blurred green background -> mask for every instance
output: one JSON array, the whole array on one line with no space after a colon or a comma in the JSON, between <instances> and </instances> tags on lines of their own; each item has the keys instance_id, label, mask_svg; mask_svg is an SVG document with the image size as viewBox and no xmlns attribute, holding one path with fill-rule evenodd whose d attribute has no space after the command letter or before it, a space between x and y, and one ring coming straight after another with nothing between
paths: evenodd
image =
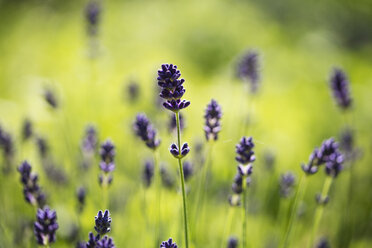
<instances>
[{"instance_id":1,"label":"blurred green background","mask_svg":"<svg viewBox=\"0 0 372 248\"><path fill-rule=\"evenodd\" d=\"M278 191L280 174L289 170L294 172L298 178L301 174L300 163L306 161L313 148L329 137L339 138L340 131L347 125L351 125L355 132L356 143L362 154L354 165L353 198L351 204L347 194L349 182L347 170L337 178L331 191L331 199L321 223L320 233L329 239L333 247L372 247L372 170L371 165L372 121L371 108L372 90L372 28L372 2L367 0L283 1L196 0L184 1L102 1L103 7L98 36L95 41L97 56L90 59L92 42L87 35L84 12L87 1L58 1L54 0L4 1L0 2L0 125L12 134L16 145L11 174L0 173L0 247L35 247L31 229L27 228L34 219L34 209L24 201L19 176L15 168L26 158L40 176L40 183L48 197L48 205L56 209L60 226L55 247L74 247L76 239L73 234L80 228L77 239L87 239L89 231L93 231L94 217L102 206L101 191L97 181L99 171L98 162L87 172L80 169L82 158L80 147L86 125L92 123L97 127L100 142L109 137L115 143L117 151L114 181L109 190L110 208L113 221L111 234L117 247L145 246L154 248L152 232L146 225L146 214L153 218L154 188L148 190L145 205L141 174L144 161L153 155L133 134L132 123L138 111L146 113L159 131L161 140L160 159L167 166L176 183L173 189L162 189L162 240L172 237L183 248L181 200L176 162L169 154L168 147L177 137L168 131L169 113L157 105L156 72L162 63L175 63L186 80L186 99L191 100L191 106L182 112L187 123L181 138L191 144L191 150L199 142L204 142L203 117L205 106L213 97L223 108L222 131L213 151L210 179L202 219L191 219L191 236L195 247L220 247L225 238L225 225L232 179L236 171L235 145L243 135L253 136L256 144L255 150L257 158L249 200L250 212L248 227L250 247L275 247L278 230L277 215L280 202ZM66 174L67 181L61 184L49 179L41 166L35 142L21 142L21 129L24 118L29 118L34 126L34 132L47 140L51 156L56 166ZM262 79L258 95L252 96L246 89L244 84L235 78L235 64L241 53L252 48L260 53ZM331 96L328 80L333 66L339 66L347 72L351 85L353 107L347 118L340 112ZM305 200L304 213L300 219L294 247L306 247L315 207L314 195L321 190L325 175L322 171L312 178ZM81 185L87 188L87 203L80 217L76 212L76 188ZM195 191L199 178L196 174L189 182L189 208L191 218L195 215ZM61 106L56 110L51 109L43 99L44 88L53 89ZM140 84L140 96L136 103L128 101L127 86L132 80ZM237 209L229 234L240 235L240 213ZM272 170L264 166L266 152L274 153L276 162ZM242 124L248 114L253 124L244 132ZM345 215L351 215L353 225L345 225Z\"/></svg>"}]
</instances>

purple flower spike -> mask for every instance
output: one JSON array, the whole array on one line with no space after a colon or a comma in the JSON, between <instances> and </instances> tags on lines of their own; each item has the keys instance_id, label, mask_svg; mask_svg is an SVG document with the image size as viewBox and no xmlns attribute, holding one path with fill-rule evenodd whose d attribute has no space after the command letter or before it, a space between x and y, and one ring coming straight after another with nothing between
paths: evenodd
<instances>
[{"instance_id":1,"label":"purple flower spike","mask_svg":"<svg viewBox=\"0 0 372 248\"><path fill-rule=\"evenodd\" d=\"M218 138L218 134L221 129L220 120L222 116L222 111L220 106L216 101L212 99L210 103L207 106L204 117L205 119L205 124L204 128L205 134L207 141L212 140L217 140Z\"/></svg>"},{"instance_id":2,"label":"purple flower spike","mask_svg":"<svg viewBox=\"0 0 372 248\"><path fill-rule=\"evenodd\" d=\"M255 161L255 156L253 151L254 145L252 137L246 138L248 137L243 137L240 141L236 146L236 154L237 152L236 161L244 165L251 163Z\"/></svg>"},{"instance_id":3,"label":"purple flower spike","mask_svg":"<svg viewBox=\"0 0 372 248\"><path fill-rule=\"evenodd\" d=\"M35 223L34 224L34 233L36 238L39 245L48 245L55 242L56 240L56 230L58 229L57 218L56 212L54 210L50 210L47 206L43 209L38 209L36 217L37 219Z\"/></svg>"},{"instance_id":4,"label":"purple flower spike","mask_svg":"<svg viewBox=\"0 0 372 248\"><path fill-rule=\"evenodd\" d=\"M259 79L260 81L259 74L259 64L258 60L259 56L257 52L253 51L248 51L241 59L241 60L238 65L237 72L237 74L239 78L245 81L249 81L251 84L251 90L253 93L257 91L258 85Z\"/></svg>"},{"instance_id":5,"label":"purple flower spike","mask_svg":"<svg viewBox=\"0 0 372 248\"><path fill-rule=\"evenodd\" d=\"M88 242L87 242L85 247L88 248L96 248L97 243L99 240L100 239L100 235L98 233L97 236L93 236L95 235L91 232L90 231L89 236Z\"/></svg>"},{"instance_id":6,"label":"purple flower spike","mask_svg":"<svg viewBox=\"0 0 372 248\"><path fill-rule=\"evenodd\" d=\"M289 197L292 191L295 181L295 176L292 172L288 172L286 173L281 175L280 184L280 193L281 197L285 198Z\"/></svg>"},{"instance_id":7,"label":"purple flower spike","mask_svg":"<svg viewBox=\"0 0 372 248\"><path fill-rule=\"evenodd\" d=\"M154 174L154 163L151 161L149 160L145 162L143 170L142 175L143 182L145 187L147 188L151 185Z\"/></svg>"},{"instance_id":8,"label":"purple flower spike","mask_svg":"<svg viewBox=\"0 0 372 248\"><path fill-rule=\"evenodd\" d=\"M173 242L172 238L169 238L168 241L163 241L160 246L160 248L176 248L178 247L176 243L173 243Z\"/></svg>"},{"instance_id":9,"label":"purple flower spike","mask_svg":"<svg viewBox=\"0 0 372 248\"><path fill-rule=\"evenodd\" d=\"M333 138L324 141L319 149L315 148L313 152L310 156L308 164L302 164L302 168L305 173L309 175L314 174L318 171L318 169L321 165L325 164L325 168L326 172L329 176L336 177L343 168L344 157L339 150L338 145Z\"/></svg>"},{"instance_id":10,"label":"purple flower spike","mask_svg":"<svg viewBox=\"0 0 372 248\"><path fill-rule=\"evenodd\" d=\"M181 100L181 99L185 92L183 85L185 81L184 79L179 79L181 75L180 71L179 71L175 65L171 64L163 64L160 70L158 70L158 79L157 77L158 85L162 88L159 96L167 101L162 104L165 108L174 112L179 112L179 110L183 109L189 106L190 102L186 100Z\"/></svg>"},{"instance_id":11,"label":"purple flower spike","mask_svg":"<svg viewBox=\"0 0 372 248\"><path fill-rule=\"evenodd\" d=\"M102 173L99 177L99 182L101 186L110 185L112 181L112 176L111 174L115 168L114 158L115 156L115 147L113 143L109 140L107 140L101 145L100 152L101 160L99 165L102 172L103 172L103 176Z\"/></svg>"},{"instance_id":12,"label":"purple flower spike","mask_svg":"<svg viewBox=\"0 0 372 248\"><path fill-rule=\"evenodd\" d=\"M28 202L32 205L40 207L43 207L45 203L46 198L40 187L38 183L38 175L36 174L31 173L32 168L30 164L26 161L24 161L18 168L18 170L21 175L21 181L23 185L23 191L25 199Z\"/></svg>"},{"instance_id":13,"label":"purple flower spike","mask_svg":"<svg viewBox=\"0 0 372 248\"><path fill-rule=\"evenodd\" d=\"M85 17L87 21L87 33L92 36L95 36L98 32L98 26L100 18L101 11L101 7L98 1L95 1L91 0L87 5L85 11Z\"/></svg>"},{"instance_id":14,"label":"purple flower spike","mask_svg":"<svg viewBox=\"0 0 372 248\"><path fill-rule=\"evenodd\" d=\"M112 238L110 238L106 236L104 237L100 240L97 242L96 247L97 248L115 248L115 246Z\"/></svg>"},{"instance_id":15,"label":"purple flower spike","mask_svg":"<svg viewBox=\"0 0 372 248\"><path fill-rule=\"evenodd\" d=\"M148 148L155 150L160 144L160 140L156 138L156 131L151 124L149 120L145 114L137 114L136 119L133 125L133 128L137 136L141 138L145 143Z\"/></svg>"},{"instance_id":16,"label":"purple flower spike","mask_svg":"<svg viewBox=\"0 0 372 248\"><path fill-rule=\"evenodd\" d=\"M237 248L238 246L238 239L235 237L230 237L228 241L227 248Z\"/></svg>"},{"instance_id":17,"label":"purple flower spike","mask_svg":"<svg viewBox=\"0 0 372 248\"><path fill-rule=\"evenodd\" d=\"M331 90L337 104L341 109L345 110L349 108L351 106L352 102L350 95L349 88L349 82L346 75L341 69L335 68L331 76L330 83Z\"/></svg>"},{"instance_id":18,"label":"purple flower spike","mask_svg":"<svg viewBox=\"0 0 372 248\"><path fill-rule=\"evenodd\" d=\"M96 230L98 234L103 235L109 232L110 232L111 220L110 215L108 210L107 209L104 213L100 210L95 218L95 230Z\"/></svg>"}]
</instances>

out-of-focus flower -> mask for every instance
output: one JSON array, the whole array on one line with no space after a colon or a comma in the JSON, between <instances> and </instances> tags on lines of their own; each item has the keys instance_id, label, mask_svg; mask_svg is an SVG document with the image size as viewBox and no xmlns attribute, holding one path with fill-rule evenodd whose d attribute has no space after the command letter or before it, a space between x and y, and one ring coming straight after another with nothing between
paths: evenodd
<instances>
[{"instance_id":1,"label":"out-of-focus flower","mask_svg":"<svg viewBox=\"0 0 372 248\"><path fill-rule=\"evenodd\" d=\"M236 238L237 237L231 236L228 241L227 246L227 248L237 248L238 246L238 239Z\"/></svg>"},{"instance_id":2,"label":"out-of-focus flower","mask_svg":"<svg viewBox=\"0 0 372 248\"><path fill-rule=\"evenodd\" d=\"M151 185L154 174L154 163L152 161L148 160L147 160L144 165L142 175L143 182L145 186L145 187L149 187Z\"/></svg>"},{"instance_id":3,"label":"out-of-focus flower","mask_svg":"<svg viewBox=\"0 0 372 248\"><path fill-rule=\"evenodd\" d=\"M350 95L349 88L349 82L344 71L338 68L335 68L332 73L330 81L330 85L332 92L333 95L339 107L344 110L348 109L351 106L352 102Z\"/></svg>"},{"instance_id":4,"label":"out-of-focus flower","mask_svg":"<svg viewBox=\"0 0 372 248\"><path fill-rule=\"evenodd\" d=\"M247 53L243 55L238 65L237 70L237 74L240 79L244 81L249 81L251 85L251 89L252 93L256 92L258 87L258 83L260 79L259 74L259 60L258 62L259 54L255 51L248 51Z\"/></svg>"},{"instance_id":5,"label":"out-of-focus flower","mask_svg":"<svg viewBox=\"0 0 372 248\"><path fill-rule=\"evenodd\" d=\"M141 138L145 143L148 148L155 150L160 144L160 140L156 138L156 131L153 127L145 114L137 114L136 119L134 123L133 128L137 136Z\"/></svg>"},{"instance_id":6,"label":"out-of-focus flower","mask_svg":"<svg viewBox=\"0 0 372 248\"><path fill-rule=\"evenodd\" d=\"M283 198L287 198L291 194L293 187L295 183L295 176L292 172L288 172L281 175L280 184L280 194Z\"/></svg>"},{"instance_id":7,"label":"out-of-focus flower","mask_svg":"<svg viewBox=\"0 0 372 248\"><path fill-rule=\"evenodd\" d=\"M56 211L49 209L49 207L45 207L44 209L38 209L36 217L37 219L35 223L34 224L34 233L38 244L46 246L56 241L56 232L58 228Z\"/></svg>"},{"instance_id":8,"label":"out-of-focus flower","mask_svg":"<svg viewBox=\"0 0 372 248\"><path fill-rule=\"evenodd\" d=\"M218 138L218 133L220 132L221 128L220 120L222 116L222 112L221 107L213 98L210 103L207 106L204 117L205 119L205 124L204 128L205 134L207 141L212 140L217 140Z\"/></svg>"}]
</instances>

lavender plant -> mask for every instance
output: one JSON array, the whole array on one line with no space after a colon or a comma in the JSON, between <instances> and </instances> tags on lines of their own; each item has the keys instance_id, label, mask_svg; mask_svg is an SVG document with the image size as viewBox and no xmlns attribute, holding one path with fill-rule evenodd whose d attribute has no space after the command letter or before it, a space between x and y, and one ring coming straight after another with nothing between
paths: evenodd
<instances>
[{"instance_id":1,"label":"lavender plant","mask_svg":"<svg viewBox=\"0 0 372 248\"><path fill-rule=\"evenodd\" d=\"M333 96L337 104L342 110L346 110L350 108L352 103L352 100L350 96L349 87L349 82L345 73L341 69L337 68L335 68L332 73L330 81L330 85Z\"/></svg>"},{"instance_id":2,"label":"lavender plant","mask_svg":"<svg viewBox=\"0 0 372 248\"><path fill-rule=\"evenodd\" d=\"M97 147L98 142L97 131L95 127L91 125L88 125L85 130L85 133L80 146L83 157L83 168L89 168L93 162Z\"/></svg>"},{"instance_id":3,"label":"lavender plant","mask_svg":"<svg viewBox=\"0 0 372 248\"><path fill-rule=\"evenodd\" d=\"M29 203L35 207L40 208L44 206L46 200L46 196L45 195L42 191L38 183L38 175L31 172L32 168L30 164L26 161L25 161L21 163L21 164L18 168L18 170L21 176L21 182L23 185L23 192L25 200Z\"/></svg>"},{"instance_id":4,"label":"lavender plant","mask_svg":"<svg viewBox=\"0 0 372 248\"><path fill-rule=\"evenodd\" d=\"M250 83L251 92L254 93L257 91L260 78L259 73L259 55L256 51L250 50L244 54L238 64L237 69L237 76L242 80Z\"/></svg>"},{"instance_id":5,"label":"lavender plant","mask_svg":"<svg viewBox=\"0 0 372 248\"><path fill-rule=\"evenodd\" d=\"M9 173L11 170L14 157L15 150L14 146L14 141L11 135L11 134L6 131L0 126L0 147L3 151L3 155L5 166L4 165L3 170L5 173Z\"/></svg>"},{"instance_id":6,"label":"lavender plant","mask_svg":"<svg viewBox=\"0 0 372 248\"><path fill-rule=\"evenodd\" d=\"M38 244L43 246L46 247L50 247L50 245L56 241L56 232L59 226L58 227L56 211L52 210L48 207L43 208L45 209L38 209L36 217L37 219L34 224L34 233Z\"/></svg>"},{"instance_id":7,"label":"lavender plant","mask_svg":"<svg viewBox=\"0 0 372 248\"><path fill-rule=\"evenodd\" d=\"M185 92L183 85L185 81L184 79L179 79L181 74L176 65L170 64L163 64L158 72L158 79L157 77L158 84L162 89L160 95L165 101L163 105L165 108L175 113L177 128L177 136L178 140L177 144L172 144L170 148L171 154L178 160L181 183L183 202L184 221L185 243L185 247L188 248L189 246L188 221L187 212L187 203L183 169L181 160L189 153L190 149L187 143L184 143L181 148L181 135L180 124L179 111L189 106L190 102L186 100L181 99Z\"/></svg>"},{"instance_id":8,"label":"lavender plant","mask_svg":"<svg viewBox=\"0 0 372 248\"><path fill-rule=\"evenodd\" d=\"M173 243L173 242L172 238L169 238L168 241L164 241L160 244L160 248L176 248L178 247L176 243Z\"/></svg>"},{"instance_id":9,"label":"lavender plant","mask_svg":"<svg viewBox=\"0 0 372 248\"><path fill-rule=\"evenodd\" d=\"M107 210L106 209L104 213L100 210L95 218L95 226L94 228L97 233L97 235L95 235L91 232L89 233L88 240L85 244L83 243L79 243L79 245L83 248L115 248L115 246L114 242L112 238L107 236L106 234L111 231L111 219L109 211ZM106 235L103 237L101 236Z\"/></svg>"},{"instance_id":10,"label":"lavender plant","mask_svg":"<svg viewBox=\"0 0 372 248\"><path fill-rule=\"evenodd\" d=\"M243 137L240 141L236 146L236 155L235 159L239 164L237 168L238 174L239 175L234 182L236 186L235 191L236 193L241 192L243 195L242 205L243 212L243 216L242 239L242 247L245 248L247 247L247 219L248 215L247 198L247 182L249 182L249 177L252 173L253 167L253 162L255 161L255 157L253 149L254 148L253 137L246 138L248 137ZM241 182L241 188L239 187ZM233 188L234 190L234 183Z\"/></svg>"},{"instance_id":11,"label":"lavender plant","mask_svg":"<svg viewBox=\"0 0 372 248\"><path fill-rule=\"evenodd\" d=\"M108 203L108 199L107 190L109 186L112 182L113 178L112 172L113 172L115 168L115 164L114 160L115 156L115 147L111 140L107 140L101 145L100 150L100 154L101 158L100 165L101 173L99 176L99 183L103 190L103 203L106 207Z\"/></svg>"}]
</instances>

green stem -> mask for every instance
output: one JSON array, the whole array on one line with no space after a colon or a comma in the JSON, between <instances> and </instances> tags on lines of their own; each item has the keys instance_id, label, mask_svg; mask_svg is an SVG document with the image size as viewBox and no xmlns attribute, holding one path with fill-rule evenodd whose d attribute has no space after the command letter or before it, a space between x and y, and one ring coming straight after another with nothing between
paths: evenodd
<instances>
[{"instance_id":1,"label":"green stem","mask_svg":"<svg viewBox=\"0 0 372 248\"><path fill-rule=\"evenodd\" d=\"M158 153L155 149L154 154L154 161L155 181L157 204L157 218L156 239L156 248L160 242L161 224L161 182L160 167L158 163Z\"/></svg>"},{"instance_id":2,"label":"green stem","mask_svg":"<svg viewBox=\"0 0 372 248\"><path fill-rule=\"evenodd\" d=\"M232 220L233 218L233 207L230 206L228 212L227 216L225 221L226 225L224 225L224 230L221 243L221 248L222 248L226 246L225 244L227 236L227 233L230 232Z\"/></svg>"},{"instance_id":3,"label":"green stem","mask_svg":"<svg viewBox=\"0 0 372 248\"><path fill-rule=\"evenodd\" d=\"M318 231L320 222L324 211L324 206L326 205L319 203L316 209L314 223L312 230L311 238L309 244L309 248L313 247L315 241L316 235L316 234ZM322 192L321 197L321 199L325 199L328 195L329 190L333 181L333 177L329 176L328 175L324 183Z\"/></svg>"},{"instance_id":4,"label":"green stem","mask_svg":"<svg viewBox=\"0 0 372 248\"><path fill-rule=\"evenodd\" d=\"M307 175L302 175L300 179L300 181L296 191L296 193L293 205L291 211L290 217L283 241L282 247L284 248L289 247L291 235L292 230L295 228L295 222L297 211L298 205L301 201L302 202L307 185Z\"/></svg>"},{"instance_id":5,"label":"green stem","mask_svg":"<svg viewBox=\"0 0 372 248\"><path fill-rule=\"evenodd\" d=\"M247 236L246 238L247 232L247 216L248 218L247 211L247 191L246 182L246 178L247 177L243 176L242 183L242 187L243 193L242 191L243 196L242 203L243 217L242 236L242 247L245 248L247 247Z\"/></svg>"},{"instance_id":6,"label":"green stem","mask_svg":"<svg viewBox=\"0 0 372 248\"><path fill-rule=\"evenodd\" d=\"M184 223L185 243L185 247L187 248L189 247L188 240L189 242L188 231L188 227L187 208L186 195L183 168L181 160L181 158L178 158L178 161L180 173L181 183L182 191L183 203L184 219ZM181 154L181 142L180 127L179 114L177 111L176 116L177 132L178 142L179 154Z\"/></svg>"},{"instance_id":7,"label":"green stem","mask_svg":"<svg viewBox=\"0 0 372 248\"><path fill-rule=\"evenodd\" d=\"M211 160L213 146L213 142L211 141L212 142L208 142L208 147L207 158L202 168L201 175L198 185L196 199L195 204L195 208L193 222L194 220L194 225L199 222L197 226L197 228L201 226L200 222L204 224L204 210L205 210L204 206L205 197L207 190L207 176L210 170L211 166ZM197 232L194 227L193 229L195 233L196 232ZM201 213L201 219L198 218ZM196 238L195 235L194 238ZM201 207L201 212L200 210Z\"/></svg>"}]
</instances>

